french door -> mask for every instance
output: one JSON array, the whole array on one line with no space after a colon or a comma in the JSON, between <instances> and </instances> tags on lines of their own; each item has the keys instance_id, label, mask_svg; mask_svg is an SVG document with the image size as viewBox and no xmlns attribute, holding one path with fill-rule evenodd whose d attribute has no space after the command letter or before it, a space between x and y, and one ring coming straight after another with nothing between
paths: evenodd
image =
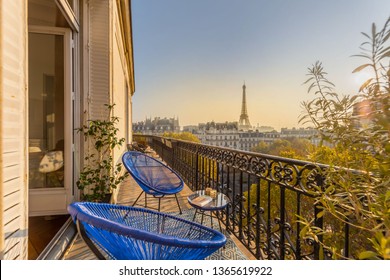
<instances>
[{"instance_id":1,"label":"french door","mask_svg":"<svg viewBox=\"0 0 390 280\"><path fill-rule=\"evenodd\" d=\"M29 120L29 216L57 215L67 213L67 205L72 201L73 169L73 148L72 69L72 53L71 30L66 28L29 26L29 45L28 49L29 65L29 95L28 100Z\"/></svg>"}]
</instances>

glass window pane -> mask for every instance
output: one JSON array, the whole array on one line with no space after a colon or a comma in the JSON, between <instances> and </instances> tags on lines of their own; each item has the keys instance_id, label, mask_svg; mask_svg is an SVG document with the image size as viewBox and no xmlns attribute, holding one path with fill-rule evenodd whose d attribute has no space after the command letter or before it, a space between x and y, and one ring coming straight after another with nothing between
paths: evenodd
<instances>
[{"instance_id":1,"label":"glass window pane","mask_svg":"<svg viewBox=\"0 0 390 280\"><path fill-rule=\"evenodd\" d=\"M28 0L28 25L51 26L62 27L69 28L70 27L64 16L56 4L54 0Z\"/></svg>"},{"instance_id":2,"label":"glass window pane","mask_svg":"<svg viewBox=\"0 0 390 280\"><path fill-rule=\"evenodd\" d=\"M31 33L29 35L29 157L29 184L30 188L43 188L64 187L64 40L63 36L59 35Z\"/></svg>"}]
</instances>

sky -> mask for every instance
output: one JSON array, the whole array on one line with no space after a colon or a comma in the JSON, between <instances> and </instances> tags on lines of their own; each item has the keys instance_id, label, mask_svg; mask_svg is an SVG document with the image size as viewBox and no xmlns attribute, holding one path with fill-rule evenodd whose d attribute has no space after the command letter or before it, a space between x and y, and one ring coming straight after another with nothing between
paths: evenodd
<instances>
[{"instance_id":1,"label":"sky","mask_svg":"<svg viewBox=\"0 0 390 280\"><path fill-rule=\"evenodd\" d=\"M352 74L353 70L360 65L366 63L362 58L352 57L360 52L360 44L366 40L361 32L370 33L372 22L380 29L390 15L390 0L180 0L132 0L132 11L135 81L136 90L133 99L133 122L143 121L147 117L178 117L181 126L210 122L239 121L242 99L242 86L245 82L248 114L251 124L255 126L271 126L278 130L283 127L303 127L297 122L302 112L301 102L312 99L314 95L307 92L308 85L303 84L307 77L307 69L317 61L321 61L329 78L336 86L337 93L346 94L355 94L364 78L364 73Z\"/></svg>"}]
</instances>

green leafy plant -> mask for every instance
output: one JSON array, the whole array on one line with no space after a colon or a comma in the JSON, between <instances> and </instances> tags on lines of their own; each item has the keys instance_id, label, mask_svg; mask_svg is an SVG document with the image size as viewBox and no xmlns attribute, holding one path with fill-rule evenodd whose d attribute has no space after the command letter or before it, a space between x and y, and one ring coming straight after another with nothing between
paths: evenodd
<instances>
[{"instance_id":1,"label":"green leafy plant","mask_svg":"<svg viewBox=\"0 0 390 280\"><path fill-rule=\"evenodd\" d=\"M321 63L317 61L309 70L309 78L305 83L309 85L308 92L314 92L314 100L303 102L304 114L299 122L314 125L319 132L322 142L318 149L311 154L311 160L329 164L330 168L324 171L325 187L317 189L317 202L323 210L317 216L330 215L344 223L348 223L357 233L354 237L354 244L368 244L351 250L353 258L390 259L390 103L390 17L382 29L378 31L375 24L372 25L371 34L362 33L368 40L361 45L362 54L356 55L369 61L356 68L353 73L369 70L372 77L366 80L361 86L358 93L352 96L336 93L334 84L329 81ZM323 236L323 239L317 238L318 243L338 233L336 229L328 228L326 232L313 226L310 221L301 221L304 225L301 235ZM335 256L342 256L342 249L335 247L331 249Z\"/></svg>"},{"instance_id":2,"label":"green leafy plant","mask_svg":"<svg viewBox=\"0 0 390 280\"><path fill-rule=\"evenodd\" d=\"M115 127L119 121L118 117L112 116L110 115L115 105L106 105L108 112L108 118L101 120L89 120L86 125L85 125L77 130L84 135L86 141L90 141L93 150L84 157L86 164L80 173L80 177L76 184L79 189L83 191L83 200L94 201L104 201L105 197L109 194L126 178L127 174L122 172L122 163L114 164L112 154L113 150L123 145L125 139L117 136L119 129Z\"/></svg>"}]
</instances>

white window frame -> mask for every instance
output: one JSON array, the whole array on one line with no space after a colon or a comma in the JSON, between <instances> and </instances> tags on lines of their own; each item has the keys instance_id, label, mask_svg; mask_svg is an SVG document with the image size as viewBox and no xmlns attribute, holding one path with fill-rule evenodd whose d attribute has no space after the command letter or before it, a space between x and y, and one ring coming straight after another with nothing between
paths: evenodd
<instances>
[{"instance_id":1,"label":"white window frame","mask_svg":"<svg viewBox=\"0 0 390 280\"><path fill-rule=\"evenodd\" d=\"M29 215L32 216L67 214L67 205L73 201L73 135L74 131L73 126L73 112L72 103L74 95L72 91L72 73L73 69L72 54L72 48L73 44L72 39L72 30L67 28L40 26L29 25L29 33L57 35L63 36L64 40L64 121L64 144L65 142L64 151L65 149L64 158L64 187L54 188L29 189L29 196L30 204ZM65 200L64 207L60 207L51 209L47 209L35 208L34 205L38 205L39 200L46 199L48 200L57 198L60 196L65 196Z\"/></svg>"}]
</instances>

